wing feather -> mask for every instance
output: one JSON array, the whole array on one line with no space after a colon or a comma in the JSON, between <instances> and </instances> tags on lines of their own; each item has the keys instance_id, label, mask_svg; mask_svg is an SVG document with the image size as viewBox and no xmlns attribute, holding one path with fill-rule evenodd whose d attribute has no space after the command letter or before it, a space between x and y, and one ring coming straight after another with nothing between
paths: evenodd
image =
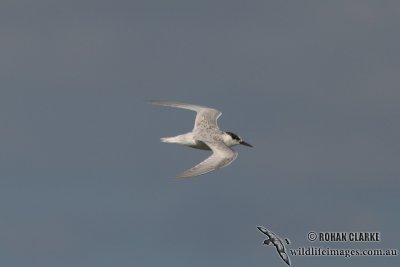
<instances>
[{"instance_id":1,"label":"wing feather","mask_svg":"<svg viewBox=\"0 0 400 267\"><path fill-rule=\"evenodd\" d=\"M186 171L175 177L176 178L186 178L201 175L212 171L221 168L225 167L232 163L236 158L238 154L237 152L229 148L229 147L222 143L211 145L207 143L208 146L212 149L213 153L212 155L192 168Z\"/></svg>"},{"instance_id":2,"label":"wing feather","mask_svg":"<svg viewBox=\"0 0 400 267\"><path fill-rule=\"evenodd\" d=\"M163 101L153 100L148 100L145 102L152 104L163 106L166 106L178 108L191 110L197 113L193 130L195 131L198 127L205 128L217 128L218 130L217 119L223 114L219 110L205 106L189 104L188 103L174 102Z\"/></svg>"},{"instance_id":3,"label":"wing feather","mask_svg":"<svg viewBox=\"0 0 400 267\"><path fill-rule=\"evenodd\" d=\"M276 237L274 236L276 235L264 227L260 226L257 227L259 230L260 231L266 235L270 238Z\"/></svg>"}]
</instances>

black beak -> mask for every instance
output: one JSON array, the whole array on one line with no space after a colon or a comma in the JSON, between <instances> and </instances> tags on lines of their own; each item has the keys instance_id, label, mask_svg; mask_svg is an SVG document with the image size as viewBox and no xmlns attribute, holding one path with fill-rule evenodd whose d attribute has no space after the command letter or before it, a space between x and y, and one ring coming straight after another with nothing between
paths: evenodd
<instances>
[{"instance_id":1,"label":"black beak","mask_svg":"<svg viewBox=\"0 0 400 267\"><path fill-rule=\"evenodd\" d=\"M244 141L241 141L240 144L250 147L254 147L253 146L249 144Z\"/></svg>"}]
</instances>

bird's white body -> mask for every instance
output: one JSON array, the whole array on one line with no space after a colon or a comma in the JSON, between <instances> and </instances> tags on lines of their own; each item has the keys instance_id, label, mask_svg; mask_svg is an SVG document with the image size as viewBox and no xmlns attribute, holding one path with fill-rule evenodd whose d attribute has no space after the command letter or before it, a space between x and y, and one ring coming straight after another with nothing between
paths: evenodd
<instances>
[{"instance_id":1,"label":"bird's white body","mask_svg":"<svg viewBox=\"0 0 400 267\"><path fill-rule=\"evenodd\" d=\"M242 144L248 146L252 146L245 142L238 136L230 132L225 132L220 130L217 124L217 120L220 116L221 112L215 109L204 106L175 102L166 102L153 100L146 102L153 104L192 110L197 112L194 128L191 132L172 137L161 138L162 142L179 144L198 149L209 150L213 151L212 155L197 165L181 174L176 178L185 178L200 175L227 166L237 158L237 152L229 148L235 145Z\"/></svg>"},{"instance_id":2,"label":"bird's white body","mask_svg":"<svg viewBox=\"0 0 400 267\"><path fill-rule=\"evenodd\" d=\"M196 139L196 134L192 132L187 133L179 135L174 137L170 137L162 138L161 139L162 142L179 144L198 149L207 150L211 150L209 146L208 146L203 142ZM240 144L236 141L237 140L232 139L229 135L221 131L222 142L229 147Z\"/></svg>"}]
</instances>

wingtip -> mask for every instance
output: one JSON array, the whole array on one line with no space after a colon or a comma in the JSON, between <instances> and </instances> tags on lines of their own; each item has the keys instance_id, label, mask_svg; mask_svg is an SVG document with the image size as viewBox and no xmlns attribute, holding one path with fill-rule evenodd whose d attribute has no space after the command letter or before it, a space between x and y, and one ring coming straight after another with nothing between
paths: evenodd
<instances>
[{"instance_id":1,"label":"wingtip","mask_svg":"<svg viewBox=\"0 0 400 267\"><path fill-rule=\"evenodd\" d=\"M154 104L156 101L157 103L157 100L151 99L145 99L144 101L145 103Z\"/></svg>"},{"instance_id":2,"label":"wingtip","mask_svg":"<svg viewBox=\"0 0 400 267\"><path fill-rule=\"evenodd\" d=\"M204 174L202 173L203 174L198 174L192 175L194 174L186 171L182 173L181 173L174 177L174 179L178 180L190 178L195 177L196 177Z\"/></svg>"},{"instance_id":3,"label":"wingtip","mask_svg":"<svg viewBox=\"0 0 400 267\"><path fill-rule=\"evenodd\" d=\"M145 103L156 105L163 106L169 106L170 102L171 103L173 102L164 101L153 99L148 99L144 101L146 102Z\"/></svg>"},{"instance_id":4,"label":"wingtip","mask_svg":"<svg viewBox=\"0 0 400 267\"><path fill-rule=\"evenodd\" d=\"M176 175L178 176L173 177L175 181L176 180L180 180L185 178L189 178L193 176L189 176L182 173L183 174Z\"/></svg>"}]
</instances>

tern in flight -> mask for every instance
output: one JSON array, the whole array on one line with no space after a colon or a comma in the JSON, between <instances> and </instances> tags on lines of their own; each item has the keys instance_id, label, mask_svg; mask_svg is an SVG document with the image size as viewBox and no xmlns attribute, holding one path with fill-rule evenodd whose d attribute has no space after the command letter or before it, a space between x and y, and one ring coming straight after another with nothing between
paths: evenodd
<instances>
[{"instance_id":1,"label":"tern in flight","mask_svg":"<svg viewBox=\"0 0 400 267\"><path fill-rule=\"evenodd\" d=\"M186 109L194 111L197 113L193 130L190 132L173 137L160 138L162 142L175 143L198 149L209 150L213 152L209 157L195 166L175 177L178 178L186 178L201 175L227 166L235 160L238 154L237 152L231 149L232 146L240 144L251 147L253 147L247 143L239 136L231 132L227 132L220 130L217 124L217 120L222 114L219 110L204 106L175 102L168 102L153 100L148 100L147 103L164 106Z\"/></svg>"}]
</instances>

